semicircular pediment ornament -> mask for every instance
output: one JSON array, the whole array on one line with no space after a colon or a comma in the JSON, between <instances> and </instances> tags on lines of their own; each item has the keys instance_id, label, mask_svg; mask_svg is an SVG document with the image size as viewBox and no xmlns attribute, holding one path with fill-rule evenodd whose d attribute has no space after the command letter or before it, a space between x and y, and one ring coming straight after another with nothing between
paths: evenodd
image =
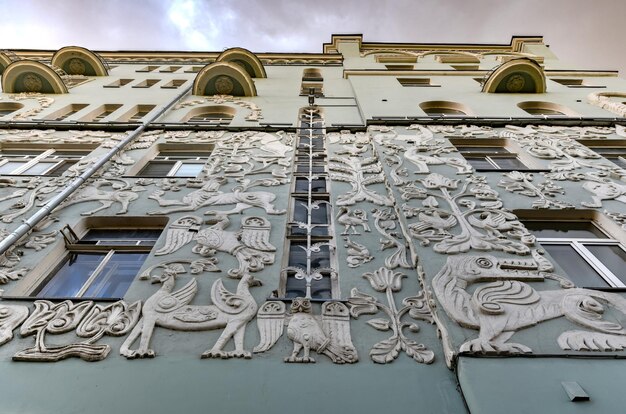
<instances>
[{"instance_id":1,"label":"semicircular pediment ornament","mask_svg":"<svg viewBox=\"0 0 626 414\"><path fill-rule=\"evenodd\" d=\"M216 62L227 62L234 63L240 66L253 78L266 78L267 76L262 63L255 54L244 48L237 47L235 48L230 48L224 51L217 57Z\"/></svg>"},{"instance_id":2,"label":"semicircular pediment ornament","mask_svg":"<svg viewBox=\"0 0 626 414\"><path fill-rule=\"evenodd\" d=\"M194 81L193 90L193 95L202 96L222 95L243 96L257 96L256 88L252 79L246 70L241 66L235 63L225 62L216 62L206 66L199 72Z\"/></svg>"},{"instance_id":3,"label":"semicircular pediment ornament","mask_svg":"<svg viewBox=\"0 0 626 414\"><path fill-rule=\"evenodd\" d=\"M108 76L108 70L106 65L102 59L95 53L85 48L74 46L68 46L58 50L52 57L51 64L64 70L67 74L72 75L97 76Z\"/></svg>"},{"instance_id":4,"label":"semicircular pediment ornament","mask_svg":"<svg viewBox=\"0 0 626 414\"><path fill-rule=\"evenodd\" d=\"M68 93L68 89L60 75L52 68L40 62L29 60L20 60L11 63L6 68L2 76L2 89L4 93L24 93L61 94Z\"/></svg>"},{"instance_id":5,"label":"semicircular pediment ornament","mask_svg":"<svg viewBox=\"0 0 626 414\"><path fill-rule=\"evenodd\" d=\"M500 65L487 74L484 80L483 85L482 92L493 93L546 93L546 80L544 72L540 65L532 59L526 58L519 58L517 59L512 59Z\"/></svg>"}]
</instances>

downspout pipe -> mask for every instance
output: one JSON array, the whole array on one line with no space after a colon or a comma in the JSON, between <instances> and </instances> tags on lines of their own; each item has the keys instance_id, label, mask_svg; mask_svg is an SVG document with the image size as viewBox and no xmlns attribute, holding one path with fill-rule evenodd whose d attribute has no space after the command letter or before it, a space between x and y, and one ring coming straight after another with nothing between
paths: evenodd
<instances>
[{"instance_id":1,"label":"downspout pipe","mask_svg":"<svg viewBox=\"0 0 626 414\"><path fill-rule=\"evenodd\" d=\"M49 201L4 239L0 243L0 255L4 254L14 243L18 241L42 220L47 216L105 164L111 160L120 150L130 143L140 134L144 131L146 127L158 119L175 104L191 91L192 84L182 91L157 112L146 120L123 140L116 145L94 164L75 179L62 191Z\"/></svg>"}]
</instances>

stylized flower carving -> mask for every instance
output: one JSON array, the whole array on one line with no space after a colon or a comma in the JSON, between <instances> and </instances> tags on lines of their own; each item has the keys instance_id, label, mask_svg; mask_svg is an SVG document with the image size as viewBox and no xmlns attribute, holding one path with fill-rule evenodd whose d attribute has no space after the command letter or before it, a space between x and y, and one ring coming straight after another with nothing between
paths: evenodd
<instances>
[{"instance_id":1,"label":"stylized flower carving","mask_svg":"<svg viewBox=\"0 0 626 414\"><path fill-rule=\"evenodd\" d=\"M459 180L452 180L440 174L436 173L431 173L424 179L419 180L423 186L429 189L437 189L441 188L456 189L458 184Z\"/></svg>"},{"instance_id":2,"label":"stylized flower carving","mask_svg":"<svg viewBox=\"0 0 626 414\"><path fill-rule=\"evenodd\" d=\"M394 272L386 268L381 267L381 268L374 272L370 273L369 272L364 274L363 277L367 279L370 283L373 289L379 292L385 292L388 288L395 292L400 291L401 289L402 278L407 276L402 273L398 272Z\"/></svg>"}]
</instances>

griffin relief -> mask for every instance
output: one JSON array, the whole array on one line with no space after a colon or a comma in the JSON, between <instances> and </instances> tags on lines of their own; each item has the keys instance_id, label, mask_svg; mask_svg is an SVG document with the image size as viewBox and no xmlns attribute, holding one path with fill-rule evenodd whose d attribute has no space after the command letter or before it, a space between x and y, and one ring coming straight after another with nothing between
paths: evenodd
<instances>
[{"instance_id":1,"label":"griffin relief","mask_svg":"<svg viewBox=\"0 0 626 414\"><path fill-rule=\"evenodd\" d=\"M507 341L518 331L551 319L563 317L578 325L585 327L586 331L567 331L561 334L557 340L560 347L565 350L615 351L626 348L626 330L618 320L612 321L605 319L603 315L607 306L613 308L624 316L626 312L626 300L619 295L590 289L574 288L572 282L551 273L552 268L533 259L506 259L485 255L449 256L445 265L432 281L433 290L441 306L449 317L461 326L479 331L478 338L466 342L460 346L460 352L491 354L516 354L533 352L527 345ZM542 282L546 279L560 279L563 289L536 291L528 282ZM476 283L484 283L471 293L467 288Z\"/></svg>"}]
</instances>

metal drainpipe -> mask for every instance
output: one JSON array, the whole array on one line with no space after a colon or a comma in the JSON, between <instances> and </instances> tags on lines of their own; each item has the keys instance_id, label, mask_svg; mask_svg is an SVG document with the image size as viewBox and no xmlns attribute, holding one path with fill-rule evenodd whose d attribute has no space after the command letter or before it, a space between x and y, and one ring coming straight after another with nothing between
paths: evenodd
<instances>
[{"instance_id":1,"label":"metal drainpipe","mask_svg":"<svg viewBox=\"0 0 626 414\"><path fill-rule=\"evenodd\" d=\"M136 138L150 124L159 118L177 102L185 96L191 89L192 85L187 87L166 105L155 114L149 118L133 131L122 141L116 145L103 157L79 176L60 193L53 198L3 240L0 243L0 255L4 254L11 246L25 235L44 218L49 214L57 207L70 195L124 147Z\"/></svg>"}]
</instances>

